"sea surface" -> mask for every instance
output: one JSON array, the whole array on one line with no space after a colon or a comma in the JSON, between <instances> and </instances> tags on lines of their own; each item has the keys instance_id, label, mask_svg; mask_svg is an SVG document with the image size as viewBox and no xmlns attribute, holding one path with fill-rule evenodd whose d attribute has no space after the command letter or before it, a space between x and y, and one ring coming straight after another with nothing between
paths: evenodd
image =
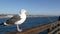
<instances>
[{"instance_id":1,"label":"sea surface","mask_svg":"<svg viewBox=\"0 0 60 34\"><path fill-rule=\"evenodd\" d=\"M25 29L25 28L34 27L40 25L42 25L50 23L58 20L58 16L53 16L55 17L28 17L24 23L20 25L20 28ZM16 31L16 25L12 25L4 26L0 25L0 34L4 34L6 32L11 32ZM9 19L10 18L0 18L0 23L4 23L5 21ZM45 31L42 33L40 34L43 34L48 33Z\"/></svg>"}]
</instances>

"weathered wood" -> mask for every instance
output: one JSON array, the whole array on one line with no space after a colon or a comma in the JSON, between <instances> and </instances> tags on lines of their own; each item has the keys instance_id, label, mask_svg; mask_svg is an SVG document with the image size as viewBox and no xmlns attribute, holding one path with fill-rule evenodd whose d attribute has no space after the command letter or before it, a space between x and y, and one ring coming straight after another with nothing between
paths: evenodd
<instances>
[{"instance_id":1,"label":"weathered wood","mask_svg":"<svg viewBox=\"0 0 60 34\"><path fill-rule=\"evenodd\" d=\"M57 30L60 29L60 26L56 28L49 32L48 34L51 34Z\"/></svg>"},{"instance_id":2,"label":"weathered wood","mask_svg":"<svg viewBox=\"0 0 60 34\"><path fill-rule=\"evenodd\" d=\"M59 31L55 34L60 34L60 31Z\"/></svg>"},{"instance_id":3,"label":"weathered wood","mask_svg":"<svg viewBox=\"0 0 60 34\"><path fill-rule=\"evenodd\" d=\"M55 21L57 22L54 22L47 24L40 26L38 26L30 28L25 29L21 32L7 32L4 34L38 34L38 33L43 31L49 28L58 24L60 24L60 21ZM52 25L52 26L51 27L51 25Z\"/></svg>"}]
</instances>

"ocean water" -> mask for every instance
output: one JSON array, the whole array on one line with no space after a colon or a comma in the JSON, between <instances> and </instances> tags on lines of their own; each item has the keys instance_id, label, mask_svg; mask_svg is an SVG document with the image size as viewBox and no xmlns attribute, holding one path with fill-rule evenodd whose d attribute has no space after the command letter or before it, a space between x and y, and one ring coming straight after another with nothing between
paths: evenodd
<instances>
[{"instance_id":1,"label":"ocean water","mask_svg":"<svg viewBox=\"0 0 60 34\"><path fill-rule=\"evenodd\" d=\"M34 27L40 25L49 24L47 23L53 22L58 20L58 17L56 16L54 17L28 17L24 23L20 25L20 28L25 29L25 28ZM11 32L16 31L16 25L12 25L4 26L0 25L0 34L4 34L6 32ZM10 18L0 18L0 23L2 23L8 19ZM47 33L46 29L43 33L42 31L41 34Z\"/></svg>"}]
</instances>

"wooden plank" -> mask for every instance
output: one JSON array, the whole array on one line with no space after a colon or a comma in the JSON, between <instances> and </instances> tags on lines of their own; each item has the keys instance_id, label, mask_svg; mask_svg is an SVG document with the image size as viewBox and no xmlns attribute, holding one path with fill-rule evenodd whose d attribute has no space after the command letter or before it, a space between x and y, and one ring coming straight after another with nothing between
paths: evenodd
<instances>
[{"instance_id":1,"label":"wooden plank","mask_svg":"<svg viewBox=\"0 0 60 34\"><path fill-rule=\"evenodd\" d=\"M38 33L43 31L49 28L58 24L60 24L60 21L55 21L57 22L54 22L47 24L40 26L38 26L30 28L25 29L21 32L7 32L4 34L38 34ZM51 27L51 25L52 25L52 26Z\"/></svg>"},{"instance_id":2,"label":"wooden plank","mask_svg":"<svg viewBox=\"0 0 60 34\"><path fill-rule=\"evenodd\" d=\"M52 34L53 33L57 30L60 29L60 26L54 29L50 32L47 34Z\"/></svg>"}]
</instances>

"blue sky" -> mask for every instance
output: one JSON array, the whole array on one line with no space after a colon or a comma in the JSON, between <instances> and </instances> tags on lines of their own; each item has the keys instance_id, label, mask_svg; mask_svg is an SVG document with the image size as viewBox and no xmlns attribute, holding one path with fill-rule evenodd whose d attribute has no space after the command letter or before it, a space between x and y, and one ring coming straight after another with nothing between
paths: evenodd
<instances>
[{"instance_id":1,"label":"blue sky","mask_svg":"<svg viewBox=\"0 0 60 34\"><path fill-rule=\"evenodd\" d=\"M19 9L26 9L30 14L34 14L45 15L60 15L60 0L0 0L0 14L19 14L17 13L21 10Z\"/></svg>"}]
</instances>

